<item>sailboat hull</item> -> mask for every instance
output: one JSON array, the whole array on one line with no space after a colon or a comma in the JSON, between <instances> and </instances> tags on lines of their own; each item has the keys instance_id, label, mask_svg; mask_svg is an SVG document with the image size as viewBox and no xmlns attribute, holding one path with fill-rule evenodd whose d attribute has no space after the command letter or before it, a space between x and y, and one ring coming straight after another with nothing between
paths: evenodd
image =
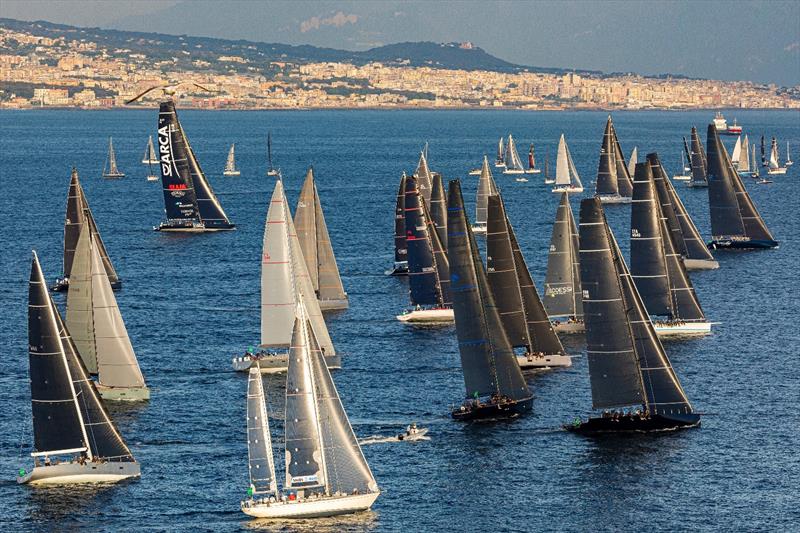
<instances>
[{"instance_id":1,"label":"sailboat hull","mask_svg":"<svg viewBox=\"0 0 800 533\"><path fill-rule=\"evenodd\" d=\"M120 179L125 177L125 173L104 173L103 172L102 177L106 179Z\"/></svg>"},{"instance_id":2,"label":"sailboat hull","mask_svg":"<svg viewBox=\"0 0 800 533\"><path fill-rule=\"evenodd\" d=\"M542 369L558 367L570 367L572 364L571 357L569 356L554 354L549 355L538 356L526 355L518 355L517 360L519 365L522 370L531 369Z\"/></svg>"},{"instance_id":3,"label":"sailboat hull","mask_svg":"<svg viewBox=\"0 0 800 533\"><path fill-rule=\"evenodd\" d=\"M487 229L486 225L476 225L472 226L472 232L477 235L485 235L487 231Z\"/></svg>"},{"instance_id":4,"label":"sailboat hull","mask_svg":"<svg viewBox=\"0 0 800 533\"><path fill-rule=\"evenodd\" d=\"M43 485L60 485L90 483L114 483L126 479L140 477L140 465L136 462L86 462L82 465L76 461L45 466L38 466L24 476L16 478L19 484Z\"/></svg>"},{"instance_id":5,"label":"sailboat hull","mask_svg":"<svg viewBox=\"0 0 800 533\"><path fill-rule=\"evenodd\" d=\"M55 283L51 285L50 290L54 292L67 292L69 287L69 278L58 278ZM112 282L109 279L112 290L117 291L121 290L122 286L122 280L117 279L119 280Z\"/></svg>"},{"instance_id":6,"label":"sailboat hull","mask_svg":"<svg viewBox=\"0 0 800 533\"><path fill-rule=\"evenodd\" d=\"M342 299L322 299L318 300L320 309L323 311L336 310L343 310L349 308L349 300L346 298Z\"/></svg>"},{"instance_id":7,"label":"sailboat hull","mask_svg":"<svg viewBox=\"0 0 800 533\"><path fill-rule=\"evenodd\" d=\"M554 329L557 333L568 334L577 334L585 332L585 325L583 321L553 320L552 319L551 323Z\"/></svg>"},{"instance_id":8,"label":"sailboat hull","mask_svg":"<svg viewBox=\"0 0 800 533\"><path fill-rule=\"evenodd\" d=\"M689 175L673 175L672 179L674 180L672 181L687 181L691 180L691 176Z\"/></svg>"},{"instance_id":9,"label":"sailboat hull","mask_svg":"<svg viewBox=\"0 0 800 533\"><path fill-rule=\"evenodd\" d=\"M500 404L484 404L478 407L474 407L468 408L463 405L451 412L451 417L456 420L464 421L477 420L496 420L501 419L514 418L527 413L531 411L533 398L529 397L521 400L508 402Z\"/></svg>"},{"instance_id":10,"label":"sailboat hull","mask_svg":"<svg viewBox=\"0 0 800 533\"><path fill-rule=\"evenodd\" d=\"M738 249L742 250L753 249L767 249L776 248L780 245L777 241L771 240L745 240L723 239L717 239L708 243L707 246L710 250L731 250Z\"/></svg>"},{"instance_id":11,"label":"sailboat hull","mask_svg":"<svg viewBox=\"0 0 800 533\"><path fill-rule=\"evenodd\" d=\"M240 176L241 172L237 170L238 171L224 171L223 174L225 176Z\"/></svg>"},{"instance_id":12,"label":"sailboat hull","mask_svg":"<svg viewBox=\"0 0 800 533\"><path fill-rule=\"evenodd\" d=\"M262 373L275 373L286 372L288 365L288 354L285 352L281 353L265 353L257 355L253 355L247 354L243 356L233 358L232 363L233 369L238 372L248 372L251 367L259 366ZM341 369L341 357L338 355L325 355L325 359L328 369Z\"/></svg>"},{"instance_id":13,"label":"sailboat hull","mask_svg":"<svg viewBox=\"0 0 800 533\"><path fill-rule=\"evenodd\" d=\"M784 167L779 167L781 168L769 169L767 171L768 175L785 175L787 171L788 170Z\"/></svg>"},{"instance_id":14,"label":"sailboat hull","mask_svg":"<svg viewBox=\"0 0 800 533\"><path fill-rule=\"evenodd\" d=\"M697 182L689 181L688 186L688 187L695 188L705 188L709 187L707 182Z\"/></svg>"},{"instance_id":15,"label":"sailboat hull","mask_svg":"<svg viewBox=\"0 0 800 533\"><path fill-rule=\"evenodd\" d=\"M147 401L150 399L150 391L148 387L109 387L97 382L96 387L103 400L132 402Z\"/></svg>"},{"instance_id":16,"label":"sailboat hull","mask_svg":"<svg viewBox=\"0 0 800 533\"><path fill-rule=\"evenodd\" d=\"M286 500L269 502L265 501L258 502L251 500L242 501L241 510L249 516L260 518L285 519L320 518L354 513L364 511L370 508L381 492L373 492L373 493L328 497L295 501Z\"/></svg>"},{"instance_id":17,"label":"sailboat hull","mask_svg":"<svg viewBox=\"0 0 800 533\"><path fill-rule=\"evenodd\" d=\"M631 203L632 199L633 198L629 197L618 195L599 195L597 196L602 204L624 204Z\"/></svg>"},{"instance_id":18,"label":"sailboat hull","mask_svg":"<svg viewBox=\"0 0 800 533\"><path fill-rule=\"evenodd\" d=\"M557 186L550 191L553 193L560 193L564 192L569 193L580 193L584 191L584 187L564 186Z\"/></svg>"},{"instance_id":19,"label":"sailboat hull","mask_svg":"<svg viewBox=\"0 0 800 533\"><path fill-rule=\"evenodd\" d=\"M183 220L169 220L159 224L159 226L154 227L154 231L165 232L188 233L197 233L221 231L230 231L235 229L235 224L225 223L211 225L192 220L187 221Z\"/></svg>"},{"instance_id":20,"label":"sailboat hull","mask_svg":"<svg viewBox=\"0 0 800 533\"><path fill-rule=\"evenodd\" d=\"M392 270L384 272L386 275L393 276L408 276L408 261L403 261L401 262L395 262Z\"/></svg>"},{"instance_id":21,"label":"sailboat hull","mask_svg":"<svg viewBox=\"0 0 800 533\"><path fill-rule=\"evenodd\" d=\"M719 268L719 262L712 260L694 259L684 258L684 265L687 270L710 270Z\"/></svg>"},{"instance_id":22,"label":"sailboat hull","mask_svg":"<svg viewBox=\"0 0 800 533\"><path fill-rule=\"evenodd\" d=\"M605 433L649 432L670 431L700 426L700 415L693 413L689 414L663 415L654 415L647 418L642 418L636 415L628 415L617 418L591 418L584 422L576 420L576 423L563 425L564 429L571 432L584 435L593 435Z\"/></svg>"},{"instance_id":23,"label":"sailboat hull","mask_svg":"<svg viewBox=\"0 0 800 533\"><path fill-rule=\"evenodd\" d=\"M712 323L707 321L699 322L675 322L663 321L665 322L654 321L653 323L656 334L660 337L681 336L701 336L710 335Z\"/></svg>"},{"instance_id":24,"label":"sailboat hull","mask_svg":"<svg viewBox=\"0 0 800 533\"><path fill-rule=\"evenodd\" d=\"M541 169L537 169L533 168L533 169L530 168L524 171L527 174L537 174L541 173Z\"/></svg>"},{"instance_id":25,"label":"sailboat hull","mask_svg":"<svg viewBox=\"0 0 800 533\"><path fill-rule=\"evenodd\" d=\"M158 176L152 175L148 175L146 178L147 181L151 182L160 181L160 177Z\"/></svg>"},{"instance_id":26,"label":"sailboat hull","mask_svg":"<svg viewBox=\"0 0 800 533\"><path fill-rule=\"evenodd\" d=\"M505 175L512 175L523 174L526 172L522 169L507 169L503 171L504 176Z\"/></svg>"},{"instance_id":27,"label":"sailboat hull","mask_svg":"<svg viewBox=\"0 0 800 533\"><path fill-rule=\"evenodd\" d=\"M396 317L400 321L405 323L422 324L441 324L454 322L454 311L450 308L442 308L440 309L418 309L410 311Z\"/></svg>"}]
</instances>

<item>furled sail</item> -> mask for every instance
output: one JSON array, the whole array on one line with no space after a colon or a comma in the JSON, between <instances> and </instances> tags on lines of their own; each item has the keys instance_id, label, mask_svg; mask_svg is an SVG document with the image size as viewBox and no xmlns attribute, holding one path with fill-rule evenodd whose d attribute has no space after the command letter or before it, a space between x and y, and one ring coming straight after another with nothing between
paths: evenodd
<instances>
[{"instance_id":1,"label":"furled sail","mask_svg":"<svg viewBox=\"0 0 800 533\"><path fill-rule=\"evenodd\" d=\"M611 118L609 115L606 125L601 146L598 170L596 181L596 194L601 195L619 195L618 180L616 156Z\"/></svg>"},{"instance_id":2,"label":"furled sail","mask_svg":"<svg viewBox=\"0 0 800 533\"><path fill-rule=\"evenodd\" d=\"M228 154L224 171L230 173L237 172L235 161L235 144L232 144Z\"/></svg>"},{"instance_id":3,"label":"furled sail","mask_svg":"<svg viewBox=\"0 0 800 533\"><path fill-rule=\"evenodd\" d=\"M543 302L549 316L571 316L580 317L583 313L581 298L581 286L578 250L579 250L577 231L567 193L562 193L561 200L557 211L550 242L546 275L544 285L544 298Z\"/></svg>"},{"instance_id":4,"label":"furled sail","mask_svg":"<svg viewBox=\"0 0 800 533\"><path fill-rule=\"evenodd\" d=\"M470 226L465 212L459 180L454 180L449 183L448 200L448 254L451 264L451 287L456 327L467 398L488 396L498 394L517 400L529 398L531 394L523 377L512 348L503 328L494 298L489 288L485 270Z\"/></svg>"},{"instance_id":5,"label":"furled sail","mask_svg":"<svg viewBox=\"0 0 800 533\"><path fill-rule=\"evenodd\" d=\"M708 184L707 176L708 164L705 151L704 151L696 128L692 126L691 135L691 179L690 184L697 186L703 186Z\"/></svg>"},{"instance_id":6,"label":"furled sail","mask_svg":"<svg viewBox=\"0 0 800 533\"><path fill-rule=\"evenodd\" d=\"M277 486L271 437L264 390L260 368L252 366L249 371L247 395L247 424L248 446L248 461L251 487L253 495L268 495L277 493Z\"/></svg>"},{"instance_id":7,"label":"furled sail","mask_svg":"<svg viewBox=\"0 0 800 533\"><path fill-rule=\"evenodd\" d=\"M488 164L488 159L485 155L484 158L478 183L476 199L476 225L481 226L486 225L487 221L487 214L488 196L492 194L497 194L497 188Z\"/></svg>"},{"instance_id":8,"label":"furled sail","mask_svg":"<svg viewBox=\"0 0 800 533\"><path fill-rule=\"evenodd\" d=\"M777 141L775 137L773 137L771 143L770 155L768 165L771 170L774 170L780 167L779 153Z\"/></svg>"},{"instance_id":9,"label":"furled sail","mask_svg":"<svg viewBox=\"0 0 800 533\"><path fill-rule=\"evenodd\" d=\"M397 263L407 261L407 248L405 232L405 186L406 176L403 172L398 190L395 211L395 235L394 239L395 261Z\"/></svg>"},{"instance_id":10,"label":"furled sail","mask_svg":"<svg viewBox=\"0 0 800 533\"><path fill-rule=\"evenodd\" d=\"M174 102L170 101L161 102L160 106L158 124L158 136L160 167L167 220L189 220L200 221L200 217L195 187L189 168L189 147L183 134L177 115Z\"/></svg>"}]
</instances>

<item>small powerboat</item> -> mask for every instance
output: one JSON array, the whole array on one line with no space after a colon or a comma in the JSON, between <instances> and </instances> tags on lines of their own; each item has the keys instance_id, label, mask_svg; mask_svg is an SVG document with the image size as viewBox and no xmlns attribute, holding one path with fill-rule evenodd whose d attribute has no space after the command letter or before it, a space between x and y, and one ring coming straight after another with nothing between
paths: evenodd
<instances>
[{"instance_id":1,"label":"small powerboat","mask_svg":"<svg viewBox=\"0 0 800 533\"><path fill-rule=\"evenodd\" d=\"M419 440L428 433L428 428L419 428L416 423L412 423L406 428L405 432L397 435L397 439L400 441L412 441Z\"/></svg>"}]
</instances>

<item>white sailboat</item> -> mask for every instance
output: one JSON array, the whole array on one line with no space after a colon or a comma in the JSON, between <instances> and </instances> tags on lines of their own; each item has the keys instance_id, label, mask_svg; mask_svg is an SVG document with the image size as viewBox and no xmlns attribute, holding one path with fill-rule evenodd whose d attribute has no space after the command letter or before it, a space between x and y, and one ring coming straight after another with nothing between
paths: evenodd
<instances>
[{"instance_id":1,"label":"white sailboat","mask_svg":"<svg viewBox=\"0 0 800 533\"><path fill-rule=\"evenodd\" d=\"M125 177L125 175L117 166L115 152L113 146L113 141L111 137L109 137L109 149L107 158L103 168L102 177L109 179L117 179Z\"/></svg>"},{"instance_id":2,"label":"white sailboat","mask_svg":"<svg viewBox=\"0 0 800 533\"><path fill-rule=\"evenodd\" d=\"M559 193L563 192L572 193L579 193L584 191L578 172L573 162L569 149L565 140L564 134L562 134L559 141L557 154L555 186L552 190L553 193Z\"/></svg>"},{"instance_id":3,"label":"white sailboat","mask_svg":"<svg viewBox=\"0 0 800 533\"><path fill-rule=\"evenodd\" d=\"M784 164L786 168L793 165L793 161L791 159L789 142L787 141L786 145L787 147L786 156L786 160Z\"/></svg>"},{"instance_id":4,"label":"white sailboat","mask_svg":"<svg viewBox=\"0 0 800 533\"><path fill-rule=\"evenodd\" d=\"M681 152L680 172L672 176L673 181L689 181L692 175L688 174L691 170L687 165L683 149Z\"/></svg>"},{"instance_id":5,"label":"white sailboat","mask_svg":"<svg viewBox=\"0 0 800 533\"><path fill-rule=\"evenodd\" d=\"M524 174L525 172L524 168L519 156L513 136L509 134L506 147L505 158L504 158L506 167L502 174Z\"/></svg>"},{"instance_id":6,"label":"white sailboat","mask_svg":"<svg viewBox=\"0 0 800 533\"><path fill-rule=\"evenodd\" d=\"M496 160L494 166L497 168L503 168L506 166L505 157L504 140L501 136L498 142Z\"/></svg>"},{"instance_id":7,"label":"white sailboat","mask_svg":"<svg viewBox=\"0 0 800 533\"><path fill-rule=\"evenodd\" d=\"M757 167L755 160L751 163L750 159L751 149L748 135L745 135L741 145L741 147L738 159L738 163L736 166L738 174L743 177L752 177L752 169Z\"/></svg>"},{"instance_id":8,"label":"white sailboat","mask_svg":"<svg viewBox=\"0 0 800 533\"><path fill-rule=\"evenodd\" d=\"M150 165L159 163L155 150L152 135L149 138L148 143L146 147L142 161L141 160L142 164Z\"/></svg>"},{"instance_id":9,"label":"white sailboat","mask_svg":"<svg viewBox=\"0 0 800 533\"><path fill-rule=\"evenodd\" d=\"M488 196L497 194L497 188L488 164L488 159L485 155L483 163L482 170L478 184L476 198L476 213L475 224L471 227L474 234L486 234L488 200Z\"/></svg>"},{"instance_id":10,"label":"white sailboat","mask_svg":"<svg viewBox=\"0 0 800 533\"><path fill-rule=\"evenodd\" d=\"M259 368L251 368L249 376L247 402L248 451L250 478L248 497L241 502L241 509L247 515L259 518L297 519L334 516L368 510L381 493L365 458L345 412L302 302L296 306L287 374L285 405L285 483L280 492L277 485L266 403Z\"/></svg>"},{"instance_id":11,"label":"white sailboat","mask_svg":"<svg viewBox=\"0 0 800 533\"><path fill-rule=\"evenodd\" d=\"M235 159L235 143L231 145L227 158L225 168L223 174L225 176L240 176L240 171L236 168Z\"/></svg>"},{"instance_id":12,"label":"white sailboat","mask_svg":"<svg viewBox=\"0 0 800 533\"><path fill-rule=\"evenodd\" d=\"M150 392L145 382L114 295L94 236L89 225L84 224L77 242L67 298L66 323L79 354L89 373L98 375L96 388L103 399L122 401L141 401L150 399Z\"/></svg>"},{"instance_id":13,"label":"white sailboat","mask_svg":"<svg viewBox=\"0 0 800 533\"><path fill-rule=\"evenodd\" d=\"M629 158L627 168L628 166L628 171L631 176L634 174L635 170L636 163L638 162L638 148L634 147Z\"/></svg>"},{"instance_id":14,"label":"white sailboat","mask_svg":"<svg viewBox=\"0 0 800 533\"><path fill-rule=\"evenodd\" d=\"M742 148L741 137L739 136L736 141L733 151L731 155L731 160L734 168L738 168L742 152Z\"/></svg>"},{"instance_id":15,"label":"white sailboat","mask_svg":"<svg viewBox=\"0 0 800 533\"><path fill-rule=\"evenodd\" d=\"M292 325L295 319L294 308L302 301L309 316L315 336L319 341L329 368L341 368L341 361L329 335L302 251L281 180L277 180L269 206L265 223L261 257L261 314L259 351L250 349L247 353L232 360L233 368L238 371L246 371L257 365L265 372L281 372L287 369L287 350L290 346Z\"/></svg>"},{"instance_id":16,"label":"white sailboat","mask_svg":"<svg viewBox=\"0 0 800 533\"><path fill-rule=\"evenodd\" d=\"M770 155L768 162L768 175L781 175L786 174L787 170L785 166L783 167L780 166L780 161L777 141L773 136L772 141Z\"/></svg>"}]
</instances>

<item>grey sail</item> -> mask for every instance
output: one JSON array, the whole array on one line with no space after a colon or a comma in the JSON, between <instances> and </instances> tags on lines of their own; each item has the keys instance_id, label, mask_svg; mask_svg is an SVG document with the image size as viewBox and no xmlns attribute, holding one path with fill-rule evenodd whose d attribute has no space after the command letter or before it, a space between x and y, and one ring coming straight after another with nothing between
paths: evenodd
<instances>
[{"instance_id":1,"label":"grey sail","mask_svg":"<svg viewBox=\"0 0 800 533\"><path fill-rule=\"evenodd\" d=\"M418 165L413 174L418 181L418 188L426 204L430 201L433 186L432 181L432 173L429 168L425 151L421 151Z\"/></svg>"},{"instance_id":2,"label":"grey sail","mask_svg":"<svg viewBox=\"0 0 800 533\"><path fill-rule=\"evenodd\" d=\"M232 229L233 225L228 218L214 192L203 171L185 134L185 131L181 126L180 133L188 150L188 165L192 181L194 185L196 195L197 205L200 217L206 227L216 227Z\"/></svg>"},{"instance_id":3,"label":"grey sail","mask_svg":"<svg viewBox=\"0 0 800 533\"><path fill-rule=\"evenodd\" d=\"M510 343L504 331L494 298L489 287L483 264L478 251L477 245L466 215L459 180L454 180L449 183L448 200L448 253L451 271L451 287L456 327L467 398L487 396L498 394L517 400L529 398L531 394L525 382Z\"/></svg>"},{"instance_id":4,"label":"grey sail","mask_svg":"<svg viewBox=\"0 0 800 533\"><path fill-rule=\"evenodd\" d=\"M750 148L749 139L748 135L745 135L741 145L741 148L738 160L738 165L737 170L741 173L745 173L750 171Z\"/></svg>"},{"instance_id":5,"label":"grey sail","mask_svg":"<svg viewBox=\"0 0 800 533\"><path fill-rule=\"evenodd\" d=\"M648 154L647 159L650 163L662 207L665 213L672 212L677 221L680 232L680 239L683 245L673 239L681 253L687 259L714 261L713 256L706 246L700 233L680 198L674 186L667 176L656 154ZM677 239L678 233L674 227L673 219L668 214L668 222L672 233Z\"/></svg>"},{"instance_id":6,"label":"grey sail","mask_svg":"<svg viewBox=\"0 0 800 533\"><path fill-rule=\"evenodd\" d=\"M90 374L97 374L98 370L97 357L97 345L95 337L94 317L92 287L92 259L91 240L86 231L82 230L76 246L76 252L74 256L70 285L67 297L66 316L66 324L83 362Z\"/></svg>"},{"instance_id":7,"label":"grey sail","mask_svg":"<svg viewBox=\"0 0 800 533\"><path fill-rule=\"evenodd\" d=\"M692 126L691 135L691 152L690 156L691 168L691 179L690 184L696 186L704 186L708 184L707 177L707 169L708 167L706 155L704 151L696 128Z\"/></svg>"},{"instance_id":8,"label":"grey sail","mask_svg":"<svg viewBox=\"0 0 800 533\"><path fill-rule=\"evenodd\" d=\"M634 192L631 209L630 244L631 270L636 286L649 314L666 316L671 314L669 280L661 230L661 220L658 201L653 185L652 174L649 164L644 163L637 165L634 181Z\"/></svg>"},{"instance_id":9,"label":"grey sail","mask_svg":"<svg viewBox=\"0 0 800 533\"><path fill-rule=\"evenodd\" d=\"M650 167L652 174L656 198L660 206L662 216L666 219L668 233L672 240L673 245L682 257L687 257L688 253L677 213L672 203L672 198L669 193L668 189L671 184L666 183L669 179L664 170L656 153L647 154L646 160Z\"/></svg>"},{"instance_id":10,"label":"grey sail","mask_svg":"<svg viewBox=\"0 0 800 533\"><path fill-rule=\"evenodd\" d=\"M488 158L484 156L482 167L477 189L476 204L476 217L475 221L477 226L485 226L487 222L487 216L488 196L492 194L497 194L497 188L491 173L488 162Z\"/></svg>"},{"instance_id":11,"label":"grey sail","mask_svg":"<svg viewBox=\"0 0 800 533\"><path fill-rule=\"evenodd\" d=\"M661 212L661 231L669 282L670 314L669 319L691 322L696 321L706 321L705 315L701 307L694 288L685 266L681 255L674 246L673 239L669 236L666 217Z\"/></svg>"},{"instance_id":12,"label":"grey sail","mask_svg":"<svg viewBox=\"0 0 800 533\"><path fill-rule=\"evenodd\" d=\"M277 493L277 483L274 464L274 458L265 397L261 373L259 367L253 367L249 370L247 396L247 405L248 464L252 494L257 495L268 495Z\"/></svg>"},{"instance_id":13,"label":"grey sail","mask_svg":"<svg viewBox=\"0 0 800 533\"><path fill-rule=\"evenodd\" d=\"M423 202L423 207L424 218L427 222L428 230L428 234L430 237L430 243L434 258L438 281L439 292L442 306L452 306L452 298L450 288L450 277L449 262L446 245L440 240L438 228L436 228L432 215L429 212L427 207Z\"/></svg>"},{"instance_id":14,"label":"grey sail","mask_svg":"<svg viewBox=\"0 0 800 533\"><path fill-rule=\"evenodd\" d=\"M751 240L774 241L774 238L758 212L740 177L734 168L730 159L720 139L716 129L711 124L708 130L709 176L709 199L712 206L712 235L717 236L726 235L730 236L743 235ZM743 229L742 233L721 233L716 230L726 227L728 221L715 226L714 221L715 210L718 215L724 214L726 218L733 218L727 211L732 211L731 207L725 208L724 205L736 206ZM735 204L731 203L729 199L730 190L734 192ZM712 182L714 183L715 201L712 203ZM731 229L739 228L734 225Z\"/></svg>"},{"instance_id":15,"label":"grey sail","mask_svg":"<svg viewBox=\"0 0 800 533\"><path fill-rule=\"evenodd\" d=\"M446 202L443 186L442 177L438 174L434 174L433 179L432 191L429 205L430 219L436 229L436 232L445 252L447 244L447 234L446 221L447 217Z\"/></svg>"},{"instance_id":16,"label":"grey sail","mask_svg":"<svg viewBox=\"0 0 800 533\"><path fill-rule=\"evenodd\" d=\"M615 154L615 161L617 169L617 179L619 194L625 197L632 197L632 179L621 148L613 123L611 123L611 129Z\"/></svg>"},{"instance_id":17,"label":"grey sail","mask_svg":"<svg viewBox=\"0 0 800 533\"><path fill-rule=\"evenodd\" d=\"M618 186L618 178L616 156L616 149L613 136L613 128L610 115L609 115L606 125L601 146L599 163L596 181L596 194L601 195L616 195L620 194Z\"/></svg>"},{"instance_id":18,"label":"grey sail","mask_svg":"<svg viewBox=\"0 0 800 533\"><path fill-rule=\"evenodd\" d=\"M395 211L395 235L394 239L395 263L400 263L407 260L407 249L405 231L405 184L406 176L403 172L398 190Z\"/></svg>"},{"instance_id":19,"label":"grey sail","mask_svg":"<svg viewBox=\"0 0 800 533\"><path fill-rule=\"evenodd\" d=\"M347 295L344 290L331 243L314 178L313 169L309 168L299 199L295 215L295 224L299 241L313 285L320 302L335 301L340 303L336 307L347 307Z\"/></svg>"},{"instance_id":20,"label":"grey sail","mask_svg":"<svg viewBox=\"0 0 800 533\"><path fill-rule=\"evenodd\" d=\"M492 194L489 198L489 216L487 228L487 277L505 330L511 344L516 347L526 347L530 353L555 354L566 354L551 325L523 257L513 229L507 217L501 196Z\"/></svg>"},{"instance_id":21,"label":"grey sail","mask_svg":"<svg viewBox=\"0 0 800 533\"><path fill-rule=\"evenodd\" d=\"M578 253L577 231L567 193L562 193L554 224L549 248L547 268L544 286L544 298L543 302L548 315L552 317L561 316L573 316L578 317L583 314L581 299Z\"/></svg>"}]
</instances>

